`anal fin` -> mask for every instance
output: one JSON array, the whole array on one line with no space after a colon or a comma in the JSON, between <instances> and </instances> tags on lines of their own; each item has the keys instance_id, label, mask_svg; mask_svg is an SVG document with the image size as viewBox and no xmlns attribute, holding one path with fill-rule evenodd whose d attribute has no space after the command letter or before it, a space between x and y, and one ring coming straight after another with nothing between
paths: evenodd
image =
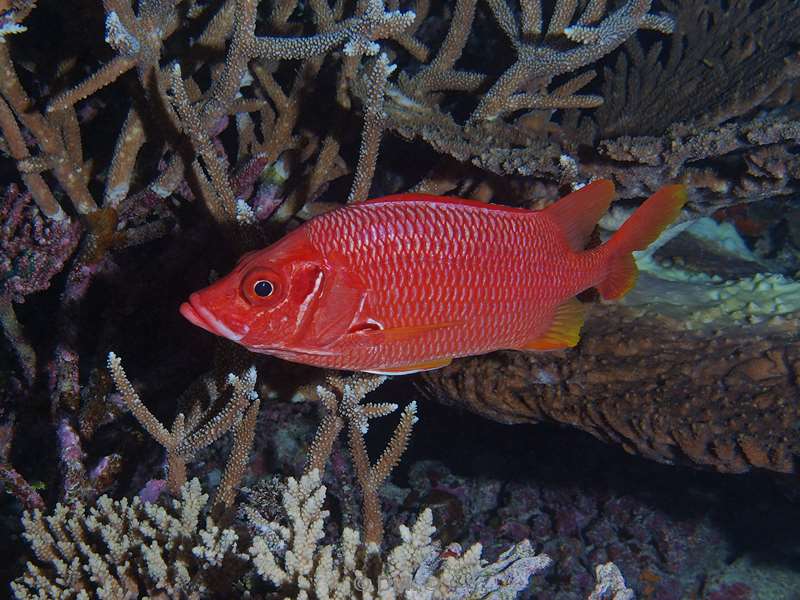
<instances>
[{"instance_id":1,"label":"anal fin","mask_svg":"<svg viewBox=\"0 0 800 600\"><path fill-rule=\"evenodd\" d=\"M368 370L365 372L381 375L402 375L425 371L433 370L447 366L452 362L452 358L443 358L420 363L395 367L384 368L379 370Z\"/></svg>"},{"instance_id":2,"label":"anal fin","mask_svg":"<svg viewBox=\"0 0 800 600\"><path fill-rule=\"evenodd\" d=\"M575 298L571 298L560 305L556 309L552 324L546 332L537 338L523 345L521 349L542 351L568 348L576 345L580 338L580 331L585 319L585 309L583 304Z\"/></svg>"}]
</instances>

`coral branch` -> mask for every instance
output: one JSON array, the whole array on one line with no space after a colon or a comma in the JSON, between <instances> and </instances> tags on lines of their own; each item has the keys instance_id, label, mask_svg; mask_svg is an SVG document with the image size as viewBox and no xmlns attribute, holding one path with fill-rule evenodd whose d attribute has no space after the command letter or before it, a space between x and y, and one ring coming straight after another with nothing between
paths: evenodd
<instances>
[{"instance_id":1,"label":"coral branch","mask_svg":"<svg viewBox=\"0 0 800 600\"><path fill-rule=\"evenodd\" d=\"M234 442L215 503L229 505L244 473L247 459L252 444L260 400L254 389L256 381L256 372L253 366L240 378L230 373L227 384L232 388L231 398L216 415L199 409L187 420L183 413L177 414L171 431L167 430L144 405L123 370L120 359L113 352L108 355L108 369L119 392L133 415L151 436L167 452L168 486L172 494L177 494L186 481L186 465L199 451L213 443L229 431L233 431ZM216 390L210 388L211 408L217 399Z\"/></svg>"}]
</instances>

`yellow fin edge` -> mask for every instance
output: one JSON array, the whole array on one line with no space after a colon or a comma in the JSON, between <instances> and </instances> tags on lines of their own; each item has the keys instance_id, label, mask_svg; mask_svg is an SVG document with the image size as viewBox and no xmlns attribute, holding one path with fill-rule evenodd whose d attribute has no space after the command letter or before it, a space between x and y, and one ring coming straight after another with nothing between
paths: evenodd
<instances>
[{"instance_id":1,"label":"yellow fin edge","mask_svg":"<svg viewBox=\"0 0 800 600\"><path fill-rule=\"evenodd\" d=\"M574 347L580 339L580 332L585 319L585 309L583 304L575 298L571 298L556 308L552 324L546 332L537 338L523 345L521 349L541 351L554 350Z\"/></svg>"}]
</instances>

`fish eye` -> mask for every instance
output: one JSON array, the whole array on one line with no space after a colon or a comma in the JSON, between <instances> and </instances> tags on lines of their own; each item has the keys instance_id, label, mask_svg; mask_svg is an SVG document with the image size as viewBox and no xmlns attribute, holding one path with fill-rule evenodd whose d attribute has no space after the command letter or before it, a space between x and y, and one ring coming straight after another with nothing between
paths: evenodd
<instances>
[{"instance_id":1,"label":"fish eye","mask_svg":"<svg viewBox=\"0 0 800 600\"><path fill-rule=\"evenodd\" d=\"M242 299L256 307L263 308L275 307L283 298L288 288L281 273L269 268L257 266L244 274L240 283L240 292Z\"/></svg>"},{"instance_id":2,"label":"fish eye","mask_svg":"<svg viewBox=\"0 0 800 600\"><path fill-rule=\"evenodd\" d=\"M264 280L259 280L254 284L253 288L253 292L258 296L264 298L268 297L272 294L274 290L274 286L270 281Z\"/></svg>"}]
</instances>

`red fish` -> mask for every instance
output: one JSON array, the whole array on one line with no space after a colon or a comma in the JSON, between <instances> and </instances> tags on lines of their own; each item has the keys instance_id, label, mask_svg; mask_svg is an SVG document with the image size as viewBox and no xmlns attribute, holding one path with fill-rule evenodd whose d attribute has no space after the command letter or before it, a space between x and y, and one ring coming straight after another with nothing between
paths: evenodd
<instances>
[{"instance_id":1,"label":"red fish","mask_svg":"<svg viewBox=\"0 0 800 600\"><path fill-rule=\"evenodd\" d=\"M314 218L269 247L244 255L231 273L190 297L179 310L192 323L255 351L306 364L338 369L398 374L442 367L457 357L504 349L547 350L571 347L578 342L585 311L575 295L594 286L604 299L618 299L633 287L638 273L631 252L644 249L677 217L686 200L686 190L681 184L664 187L646 201L604 245L584 251L590 233L615 196L612 182L599 179L539 212L454 198L405 193L351 205Z\"/></svg>"}]
</instances>

